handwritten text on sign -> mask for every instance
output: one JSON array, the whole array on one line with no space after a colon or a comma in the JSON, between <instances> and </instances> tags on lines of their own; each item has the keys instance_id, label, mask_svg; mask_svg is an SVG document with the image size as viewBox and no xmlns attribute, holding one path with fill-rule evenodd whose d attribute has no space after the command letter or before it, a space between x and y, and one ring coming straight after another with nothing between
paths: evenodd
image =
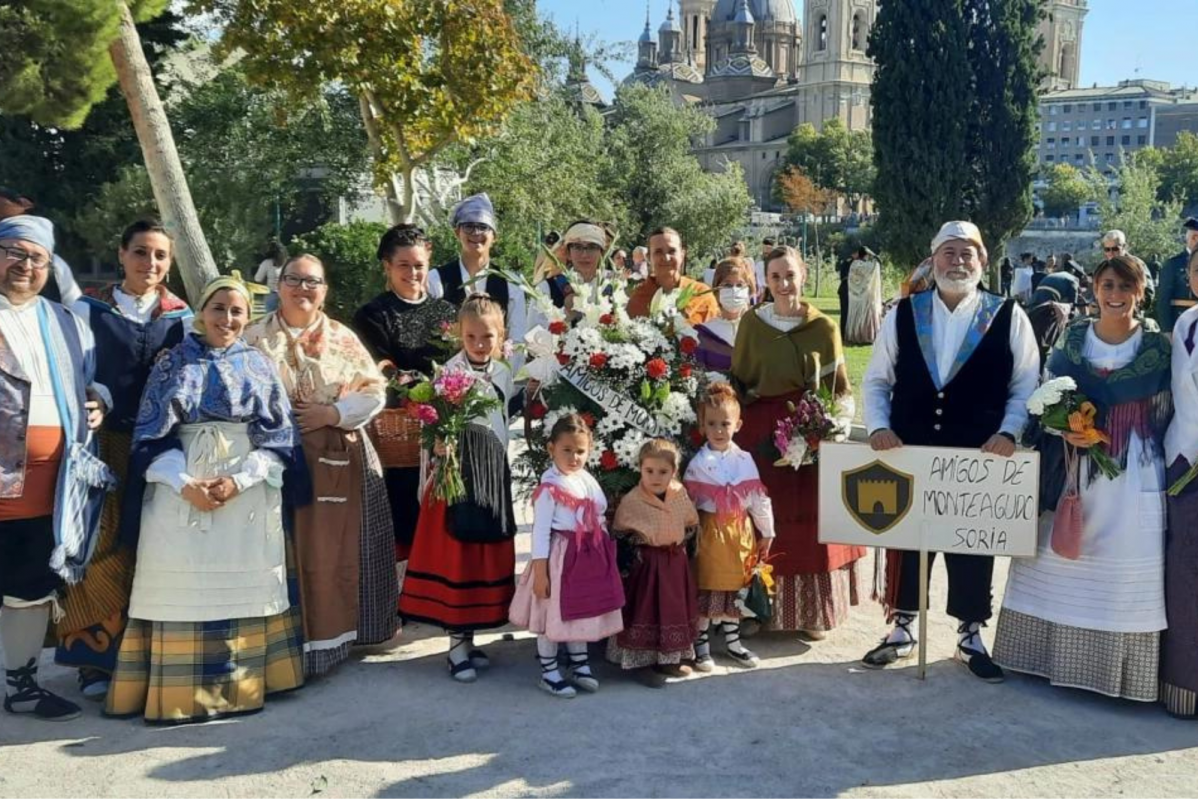
<instances>
[{"instance_id":1,"label":"handwritten text on sign","mask_svg":"<svg viewBox=\"0 0 1198 799\"><path fill-rule=\"evenodd\" d=\"M651 413L634 402L631 397L613 389L595 378L585 365L571 364L561 369L560 374L580 391L603 408L607 414L612 415L650 436L670 437L671 432L659 425Z\"/></svg>"},{"instance_id":2,"label":"handwritten text on sign","mask_svg":"<svg viewBox=\"0 0 1198 799\"><path fill-rule=\"evenodd\" d=\"M1037 538L1039 454L1019 451L1009 459L970 449L907 446L879 453L865 445L824 443L820 448L819 483L819 541L824 542L904 549L1018 557L1035 556Z\"/></svg>"}]
</instances>

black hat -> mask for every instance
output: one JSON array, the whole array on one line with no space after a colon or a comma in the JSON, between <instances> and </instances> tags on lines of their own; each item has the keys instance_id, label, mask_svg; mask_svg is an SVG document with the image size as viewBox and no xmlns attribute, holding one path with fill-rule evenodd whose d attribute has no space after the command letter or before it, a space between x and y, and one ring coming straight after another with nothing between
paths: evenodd
<instances>
[{"instance_id":1,"label":"black hat","mask_svg":"<svg viewBox=\"0 0 1198 799\"><path fill-rule=\"evenodd\" d=\"M1191 217L1186 219L1183 223L1183 229L1189 230L1193 230L1198 231L1198 218Z\"/></svg>"}]
</instances>

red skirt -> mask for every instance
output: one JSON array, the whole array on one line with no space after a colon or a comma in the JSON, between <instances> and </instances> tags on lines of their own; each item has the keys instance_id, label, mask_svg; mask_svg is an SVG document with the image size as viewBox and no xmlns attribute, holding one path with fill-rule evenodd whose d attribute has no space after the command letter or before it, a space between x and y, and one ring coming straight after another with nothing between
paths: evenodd
<instances>
[{"instance_id":1,"label":"red skirt","mask_svg":"<svg viewBox=\"0 0 1198 799\"><path fill-rule=\"evenodd\" d=\"M681 545L666 547L641 546L638 550L639 559L633 565L624 583L626 602L623 610L624 630L617 635L617 646L626 649L670 653L690 650L695 639L698 613L696 587L685 548Z\"/></svg>"},{"instance_id":2,"label":"red skirt","mask_svg":"<svg viewBox=\"0 0 1198 799\"><path fill-rule=\"evenodd\" d=\"M432 499L431 491L425 495L412 546L398 606L400 614L405 620L433 624L452 631L468 631L495 628L508 624L508 609L514 594L515 546L512 540L485 544L460 542L449 533L446 517L447 507L444 501Z\"/></svg>"},{"instance_id":3,"label":"red skirt","mask_svg":"<svg viewBox=\"0 0 1198 799\"><path fill-rule=\"evenodd\" d=\"M833 572L865 556L866 548L857 546L819 544L818 538L818 465L805 466L796 471L788 466L776 467L772 439L777 421L787 414L786 401L797 401L802 395L797 393L773 398L761 398L743 408L743 428L736 436L737 445L752 454L768 494L773 500L776 536L771 549L770 562L777 577Z\"/></svg>"}]
</instances>

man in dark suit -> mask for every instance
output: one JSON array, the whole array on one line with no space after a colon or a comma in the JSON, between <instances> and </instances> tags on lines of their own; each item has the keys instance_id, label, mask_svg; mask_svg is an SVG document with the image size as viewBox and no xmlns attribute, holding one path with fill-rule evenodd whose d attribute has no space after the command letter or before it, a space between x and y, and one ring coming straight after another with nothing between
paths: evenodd
<instances>
[{"instance_id":1,"label":"man in dark suit","mask_svg":"<svg viewBox=\"0 0 1198 799\"><path fill-rule=\"evenodd\" d=\"M1189 307L1193 306L1196 301L1189 287L1187 268L1190 257L1198 248L1198 220L1192 217L1185 220L1183 227L1185 238L1185 249L1165 262L1161 267L1156 300L1156 317L1162 332L1171 335L1177 318Z\"/></svg>"}]
</instances>

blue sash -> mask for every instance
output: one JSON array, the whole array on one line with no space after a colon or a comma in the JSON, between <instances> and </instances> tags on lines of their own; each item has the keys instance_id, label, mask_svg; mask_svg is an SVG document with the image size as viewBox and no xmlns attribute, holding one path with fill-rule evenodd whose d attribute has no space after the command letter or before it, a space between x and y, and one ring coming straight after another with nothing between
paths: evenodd
<instances>
[{"instance_id":1,"label":"blue sash","mask_svg":"<svg viewBox=\"0 0 1198 799\"><path fill-rule=\"evenodd\" d=\"M942 380L940 375L933 343L933 302L936 289L915 294L910 297L917 338L928 372L937 388L941 389L950 382L974 353L987 332L1005 301L1003 297L985 292L980 292L979 304L973 321L958 351L947 376Z\"/></svg>"}]
</instances>

